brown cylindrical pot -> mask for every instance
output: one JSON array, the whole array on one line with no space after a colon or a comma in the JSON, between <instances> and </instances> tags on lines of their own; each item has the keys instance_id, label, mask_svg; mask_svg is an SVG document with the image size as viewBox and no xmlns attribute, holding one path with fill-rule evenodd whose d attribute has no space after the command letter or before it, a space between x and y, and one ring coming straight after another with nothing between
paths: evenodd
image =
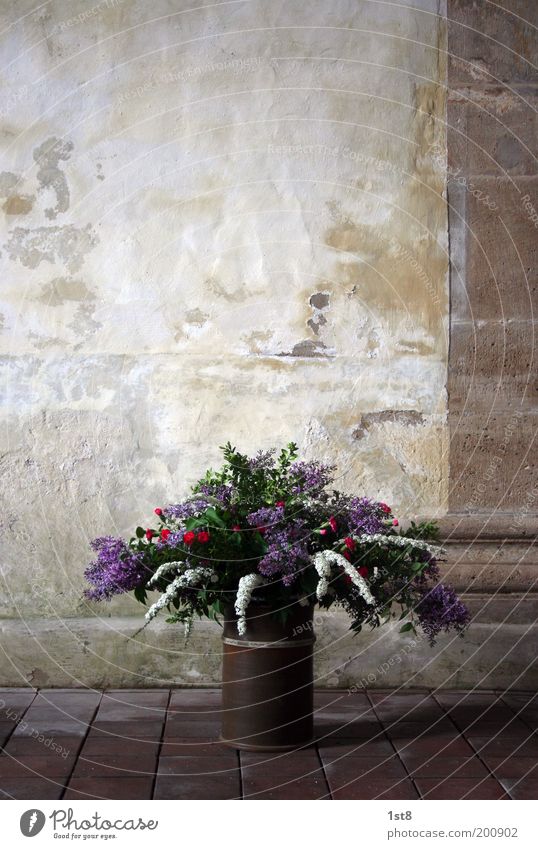
<instances>
[{"instance_id":1,"label":"brown cylindrical pot","mask_svg":"<svg viewBox=\"0 0 538 849\"><path fill-rule=\"evenodd\" d=\"M313 607L294 604L287 608L289 615L284 623L273 615L273 607L251 603L248 610L247 629L245 635L238 635L237 618L232 608L226 615L223 628L222 721L221 740L232 748L261 751L283 751L309 745L313 736L313 646L315 639L313 631Z\"/></svg>"}]
</instances>

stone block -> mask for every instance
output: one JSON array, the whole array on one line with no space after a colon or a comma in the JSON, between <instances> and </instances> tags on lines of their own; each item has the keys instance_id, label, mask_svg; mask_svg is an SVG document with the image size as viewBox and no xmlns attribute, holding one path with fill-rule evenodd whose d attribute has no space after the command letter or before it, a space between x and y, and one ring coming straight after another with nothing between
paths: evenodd
<instances>
[{"instance_id":1,"label":"stone block","mask_svg":"<svg viewBox=\"0 0 538 849\"><path fill-rule=\"evenodd\" d=\"M506 9L499 8L499 4L489 4L485 10L483 3L466 0L449 0L448 11L449 79L468 82L485 81L510 81L538 82L538 43L536 39L537 7L533 0L520 4L522 10L520 15L515 13L512 4Z\"/></svg>"},{"instance_id":2,"label":"stone block","mask_svg":"<svg viewBox=\"0 0 538 849\"><path fill-rule=\"evenodd\" d=\"M449 509L460 512L465 511L472 513L489 508L516 514L529 504L536 513L536 462L533 444L538 423L538 413L527 412L523 416L507 412L479 413L454 413L449 416L450 433L450 459L451 477L449 499Z\"/></svg>"},{"instance_id":3,"label":"stone block","mask_svg":"<svg viewBox=\"0 0 538 849\"><path fill-rule=\"evenodd\" d=\"M531 323L515 320L505 322L478 320L453 323L451 329L450 365L448 379L449 404L451 412L484 412L502 410L512 412L534 409L538 402L538 371L536 366L535 331Z\"/></svg>"},{"instance_id":4,"label":"stone block","mask_svg":"<svg viewBox=\"0 0 538 849\"><path fill-rule=\"evenodd\" d=\"M505 88L491 85L478 88L470 86L450 91L447 108L448 178L461 183L467 177L467 187L472 176L489 175L500 177L510 175L537 175L538 163L536 158L537 116L538 104L537 93L533 90L508 92Z\"/></svg>"},{"instance_id":5,"label":"stone block","mask_svg":"<svg viewBox=\"0 0 538 849\"><path fill-rule=\"evenodd\" d=\"M448 193L451 206L451 224L456 226L456 240L452 244L454 253L451 279L452 319L531 319L538 305L538 178L497 179L492 177L475 177L466 188L460 185L449 184Z\"/></svg>"}]
</instances>

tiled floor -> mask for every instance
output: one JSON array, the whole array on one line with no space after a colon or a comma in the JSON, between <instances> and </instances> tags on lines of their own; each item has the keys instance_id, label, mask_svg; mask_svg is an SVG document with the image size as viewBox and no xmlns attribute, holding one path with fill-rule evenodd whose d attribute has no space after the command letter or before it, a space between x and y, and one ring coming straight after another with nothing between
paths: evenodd
<instances>
[{"instance_id":1,"label":"tiled floor","mask_svg":"<svg viewBox=\"0 0 538 849\"><path fill-rule=\"evenodd\" d=\"M218 743L220 694L218 690L117 690L113 691L0 689L0 798L25 799L117 798L122 799L420 799L538 799L538 697L531 693L457 692L373 691L351 694L341 691L319 691L316 695L316 746L283 754L238 753Z\"/></svg>"}]
</instances>

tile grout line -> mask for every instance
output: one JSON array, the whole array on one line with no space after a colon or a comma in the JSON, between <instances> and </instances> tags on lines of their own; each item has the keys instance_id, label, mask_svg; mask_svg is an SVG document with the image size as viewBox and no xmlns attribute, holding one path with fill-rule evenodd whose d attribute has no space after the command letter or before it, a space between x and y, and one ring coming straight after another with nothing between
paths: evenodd
<instances>
[{"instance_id":1,"label":"tile grout line","mask_svg":"<svg viewBox=\"0 0 538 849\"><path fill-rule=\"evenodd\" d=\"M315 742L314 745L324 778L326 784L327 790L327 794L320 798L324 799L328 796L329 800L333 800L332 793L325 767L317 742Z\"/></svg>"},{"instance_id":2,"label":"tile grout line","mask_svg":"<svg viewBox=\"0 0 538 849\"><path fill-rule=\"evenodd\" d=\"M154 798L158 773L160 762L160 758L164 741L166 727L170 706L172 691L171 687L168 691L168 695L162 729L157 751L155 765L155 769L149 798L153 800Z\"/></svg>"},{"instance_id":3,"label":"tile grout line","mask_svg":"<svg viewBox=\"0 0 538 849\"><path fill-rule=\"evenodd\" d=\"M521 708L517 713L514 713L514 708L504 698L505 693L501 693L500 697L502 701L514 714L514 716L526 725L532 733L534 735L538 738L538 726L533 728L526 719L520 712L525 708ZM534 701L537 697L537 694L532 694L531 697L524 707L528 706L530 702ZM538 702L536 702L535 707L538 706Z\"/></svg>"},{"instance_id":4,"label":"tile grout line","mask_svg":"<svg viewBox=\"0 0 538 849\"><path fill-rule=\"evenodd\" d=\"M78 763L80 753L88 737L102 700L103 695L103 691L100 691L100 697L98 702L89 721L85 732L81 739L74 761L73 766L65 780L64 786L59 798L61 800L63 800L74 772Z\"/></svg>"},{"instance_id":5,"label":"tile grout line","mask_svg":"<svg viewBox=\"0 0 538 849\"><path fill-rule=\"evenodd\" d=\"M239 778L239 794L240 800L245 800L244 791L244 785L242 772L242 768L241 751L237 748L236 752L238 764Z\"/></svg>"},{"instance_id":6,"label":"tile grout line","mask_svg":"<svg viewBox=\"0 0 538 849\"><path fill-rule=\"evenodd\" d=\"M387 732L384 724L381 718L376 712L375 705L368 692L366 689L365 693L371 706L373 711L381 726L385 737L389 742L399 761L403 767L417 794L419 800L423 799L418 787L414 779L411 775L407 767L396 748L391 737Z\"/></svg>"},{"instance_id":7,"label":"tile grout line","mask_svg":"<svg viewBox=\"0 0 538 849\"><path fill-rule=\"evenodd\" d=\"M25 716L27 712L33 703L39 691L39 690L35 688L33 698L14 723L13 728L12 728L4 742L0 748L0 753L4 752L5 747L9 742L18 726Z\"/></svg>"},{"instance_id":8,"label":"tile grout line","mask_svg":"<svg viewBox=\"0 0 538 849\"><path fill-rule=\"evenodd\" d=\"M508 793L497 777L492 771L477 751L471 741L467 737L465 731L461 730L441 702L436 698L435 693L432 693L433 698L442 710L444 714L454 726L458 732L458 736L462 738L474 751L474 756L478 758L479 762L484 766L488 773L488 778L493 778L496 783L501 787L503 793ZM485 781L484 777L481 781Z\"/></svg>"}]
</instances>

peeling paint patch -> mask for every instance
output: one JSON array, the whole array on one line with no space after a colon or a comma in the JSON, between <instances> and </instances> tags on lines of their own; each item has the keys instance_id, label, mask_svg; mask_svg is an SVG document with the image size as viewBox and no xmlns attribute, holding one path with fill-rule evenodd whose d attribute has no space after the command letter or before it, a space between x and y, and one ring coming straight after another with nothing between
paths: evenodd
<instances>
[{"instance_id":1,"label":"peeling paint patch","mask_svg":"<svg viewBox=\"0 0 538 849\"><path fill-rule=\"evenodd\" d=\"M334 356L321 341L305 340L295 344L290 352L282 352L277 356L286 357L290 356L292 357L325 358Z\"/></svg>"},{"instance_id":2,"label":"peeling paint patch","mask_svg":"<svg viewBox=\"0 0 538 849\"><path fill-rule=\"evenodd\" d=\"M327 321L323 314L318 314L314 318L310 318L307 322L307 324L316 335L320 334L319 333L319 329L323 326L327 324Z\"/></svg>"},{"instance_id":3,"label":"peeling paint patch","mask_svg":"<svg viewBox=\"0 0 538 849\"><path fill-rule=\"evenodd\" d=\"M59 261L72 272L79 270L82 265L85 256L97 243L98 239L90 224L80 229L72 225L44 227L33 229L29 229L18 227L11 232L10 237L5 246L10 258L31 269L38 267L40 263L45 261L53 264Z\"/></svg>"},{"instance_id":4,"label":"peeling paint patch","mask_svg":"<svg viewBox=\"0 0 538 849\"><path fill-rule=\"evenodd\" d=\"M330 303L330 293L326 292L319 292L311 295L309 302L312 307L318 310L322 310L328 307Z\"/></svg>"},{"instance_id":5,"label":"peeling paint patch","mask_svg":"<svg viewBox=\"0 0 538 849\"><path fill-rule=\"evenodd\" d=\"M60 161L67 161L70 157L73 147L73 143L69 141L63 141L53 136L33 151L34 159L39 166L36 176L40 185L40 191L50 189L56 194L56 206L45 209L45 216L50 219L55 219L58 214L68 210L70 201L69 189L65 175L59 167Z\"/></svg>"},{"instance_id":6,"label":"peeling paint patch","mask_svg":"<svg viewBox=\"0 0 538 849\"><path fill-rule=\"evenodd\" d=\"M366 432L374 425L387 422L396 422L408 426L416 426L424 423L424 415L420 412L416 410L384 410L362 415L357 426L352 433L352 438L358 440L362 439L366 436Z\"/></svg>"},{"instance_id":7,"label":"peeling paint patch","mask_svg":"<svg viewBox=\"0 0 538 849\"><path fill-rule=\"evenodd\" d=\"M94 296L83 281L66 277L56 277L43 287L41 295L37 299L38 301L44 303L49 306L57 306L62 305L68 301L75 301L94 300Z\"/></svg>"},{"instance_id":8,"label":"peeling paint patch","mask_svg":"<svg viewBox=\"0 0 538 849\"><path fill-rule=\"evenodd\" d=\"M198 327L202 327L206 323L208 319L208 315L204 314L199 308L188 311L185 315L185 320L188 324L193 325Z\"/></svg>"},{"instance_id":9,"label":"peeling paint patch","mask_svg":"<svg viewBox=\"0 0 538 849\"><path fill-rule=\"evenodd\" d=\"M15 194L8 197L2 208L7 215L23 215L27 214L32 210L35 198L31 195L19 195Z\"/></svg>"}]
</instances>

